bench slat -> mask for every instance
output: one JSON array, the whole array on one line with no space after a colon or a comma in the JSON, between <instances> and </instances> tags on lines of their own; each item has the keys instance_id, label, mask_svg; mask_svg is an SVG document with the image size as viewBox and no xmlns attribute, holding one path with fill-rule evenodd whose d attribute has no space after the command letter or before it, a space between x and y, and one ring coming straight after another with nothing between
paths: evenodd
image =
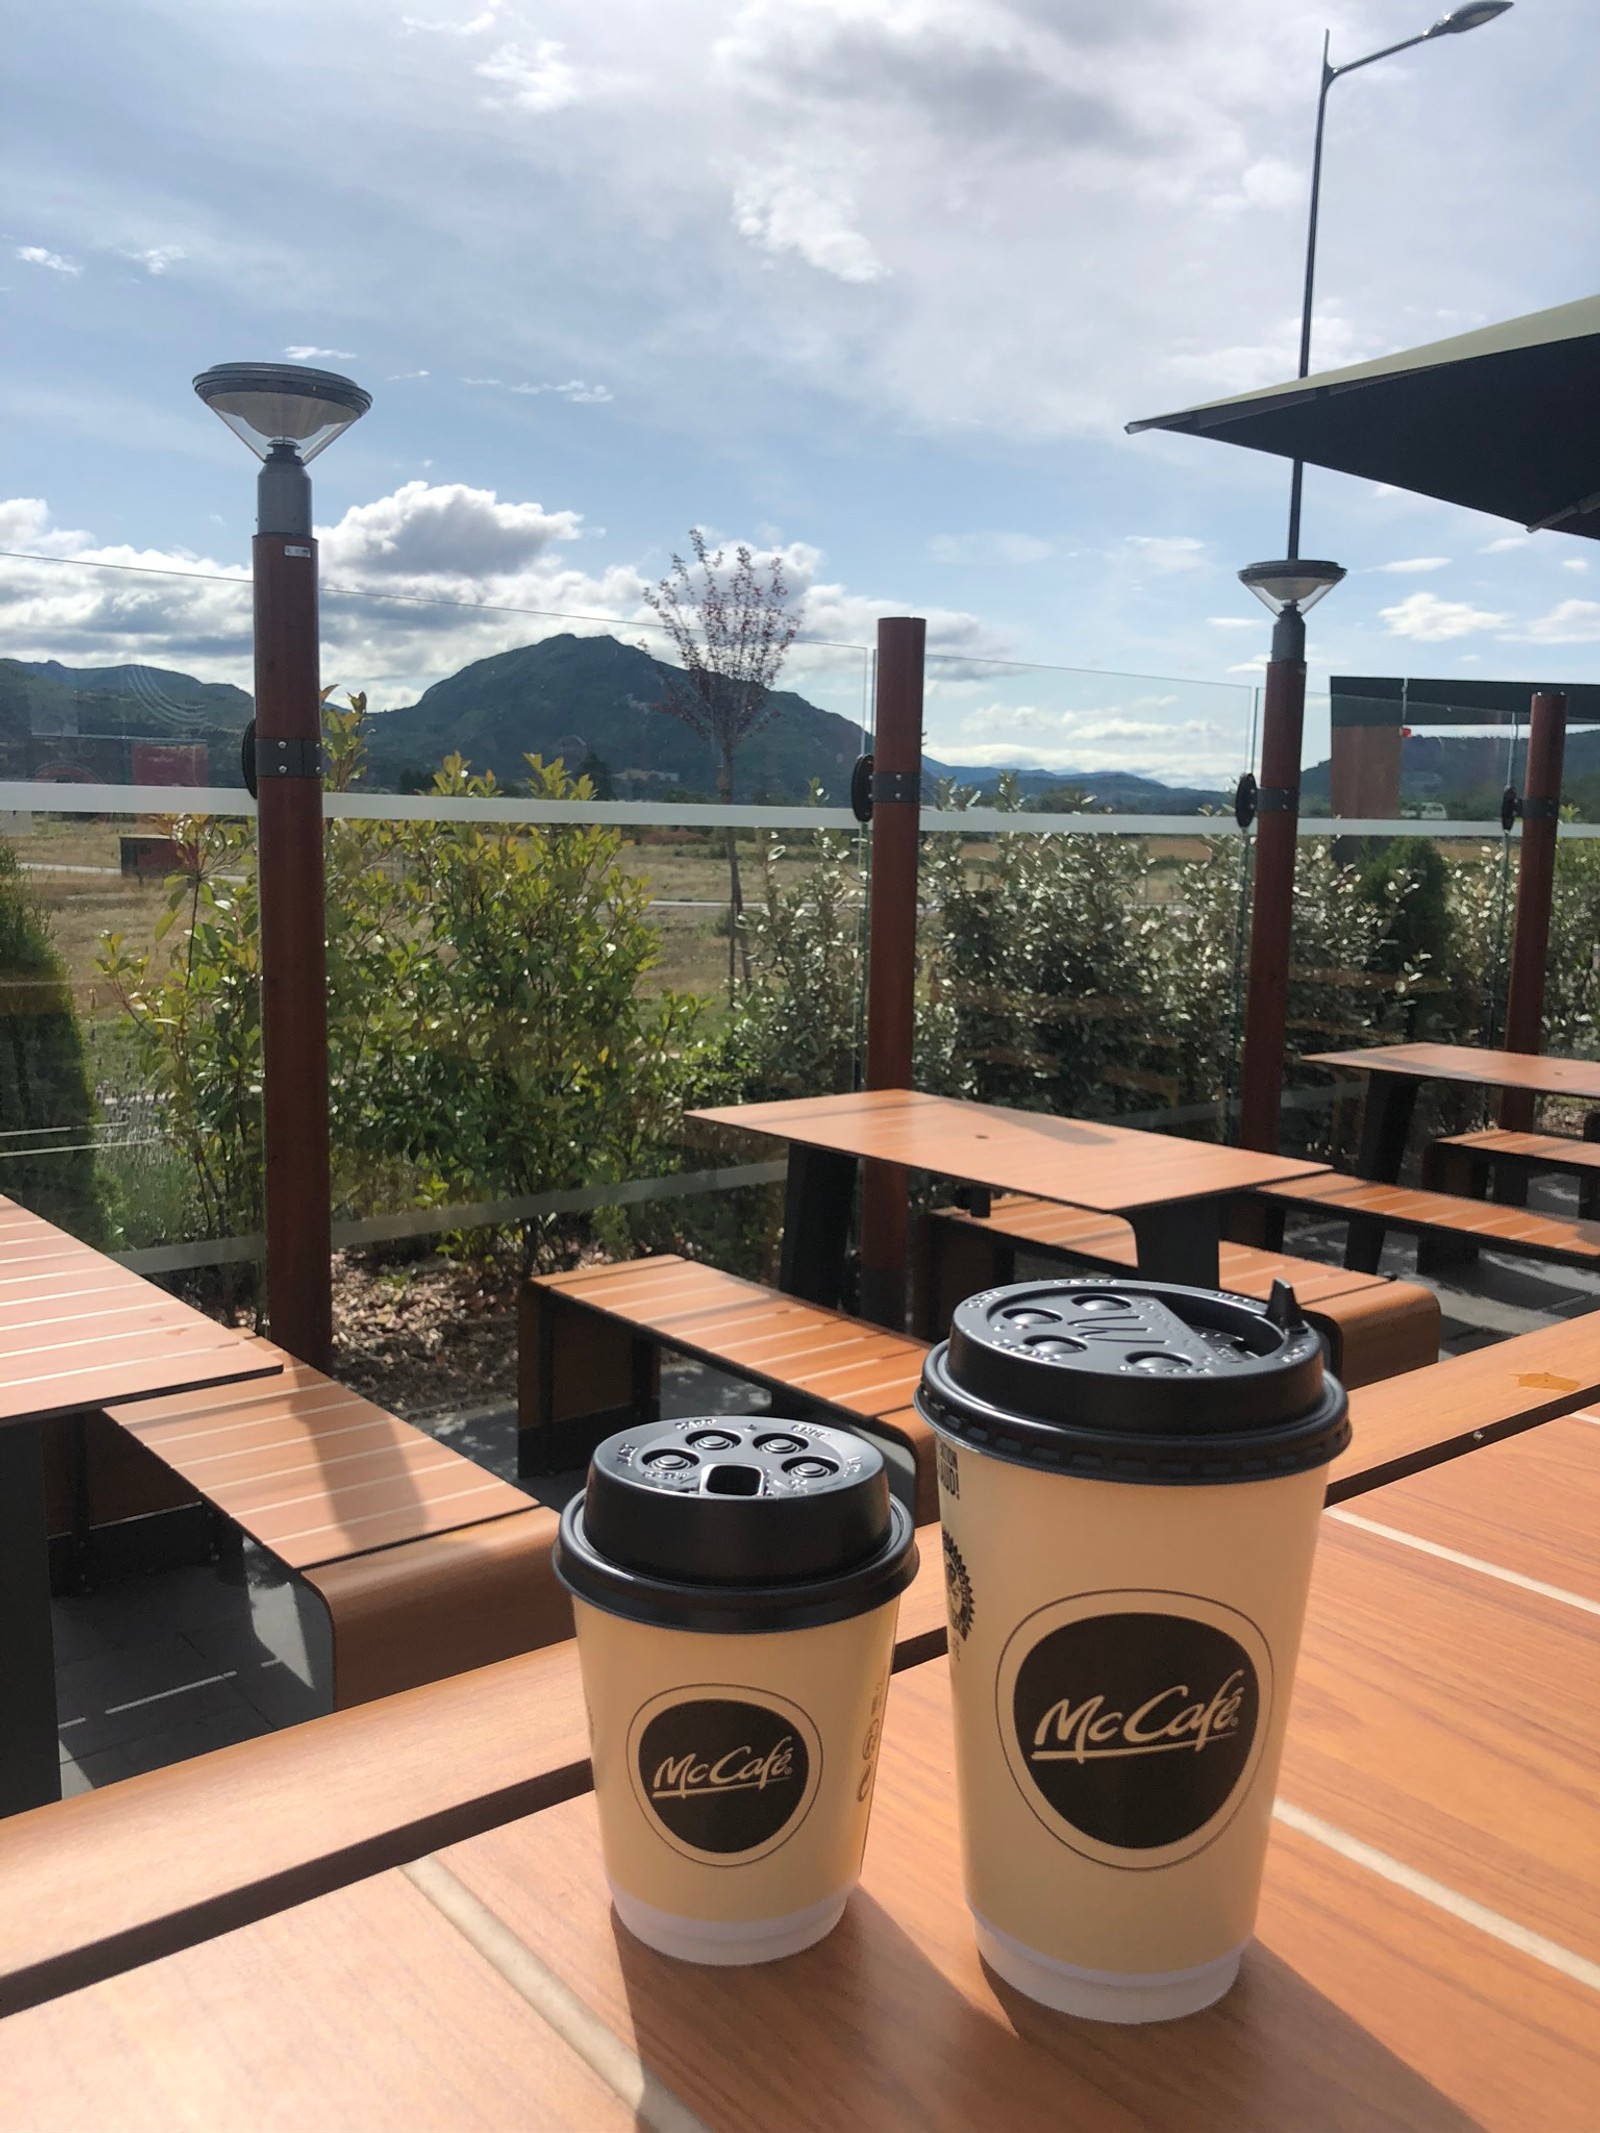
<instances>
[{"instance_id":1,"label":"bench slat","mask_svg":"<svg viewBox=\"0 0 1600 2133\"><path fill-rule=\"evenodd\" d=\"M1330 1171L1306 1179L1260 1188L1264 1197L1316 1212L1363 1217L1392 1226L1469 1238L1536 1256L1578 1263L1600 1262L1600 1223L1538 1213L1507 1205L1361 1179Z\"/></svg>"}]
</instances>

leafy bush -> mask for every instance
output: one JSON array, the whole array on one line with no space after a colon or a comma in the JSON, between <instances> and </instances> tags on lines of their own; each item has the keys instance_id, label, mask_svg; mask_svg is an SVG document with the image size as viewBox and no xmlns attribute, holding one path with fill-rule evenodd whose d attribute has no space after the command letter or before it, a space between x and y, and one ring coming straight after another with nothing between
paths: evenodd
<instances>
[{"instance_id":1,"label":"leafy bush","mask_svg":"<svg viewBox=\"0 0 1600 2133\"><path fill-rule=\"evenodd\" d=\"M86 1066L83 1041L65 969L52 944L47 919L26 886L12 847L0 842L0 1117L0 1145L7 1153L0 1170L0 1192L89 1243L102 1242L104 1215L94 1170L95 1107Z\"/></svg>"},{"instance_id":2,"label":"leafy bush","mask_svg":"<svg viewBox=\"0 0 1600 2133\"><path fill-rule=\"evenodd\" d=\"M355 1215L383 1206L519 1195L629 1176L675 1114L681 1055L699 1006L684 994L644 994L641 981L657 960L659 940L647 917L649 890L620 867L618 832L581 825L337 821L326 826L331 1131L336 1206ZM175 825L186 868L171 880L165 932L184 922L169 950L133 956L112 936L101 954L131 1024L142 1069L163 1097L163 1126L193 1170L206 1235L255 1230L261 1222L259 927L253 836L247 825L195 817ZM363 701L327 717L331 781L354 785L364 765ZM432 781L438 796L492 799L501 788L452 757ZM531 757L529 790L538 799L590 799L589 786Z\"/></svg>"}]
</instances>

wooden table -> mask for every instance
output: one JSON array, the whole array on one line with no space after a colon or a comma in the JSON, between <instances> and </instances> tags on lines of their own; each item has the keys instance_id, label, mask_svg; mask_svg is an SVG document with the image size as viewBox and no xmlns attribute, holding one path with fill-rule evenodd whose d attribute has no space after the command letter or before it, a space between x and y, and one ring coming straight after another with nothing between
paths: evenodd
<instances>
[{"instance_id":1,"label":"wooden table","mask_svg":"<svg viewBox=\"0 0 1600 2133\"><path fill-rule=\"evenodd\" d=\"M934 1659L900 1673L892 1687L863 1885L839 1929L816 1949L772 1967L708 1975L657 1958L617 1928L605 1898L592 1798L582 1797L0 2024L0 2130L322 2127L640 2127L670 2133L844 2133L1200 2129L1588 2133L1600 2084L1600 1884L1591 1783L1599 1720L1576 1688L1600 1658L1600 1618L1345 1523L1334 1512L1323 1538L1258 1931L1238 1988L1213 2010L1153 2032L1090 2026L1033 2006L981 1968L960 1896L946 1664Z\"/></svg>"},{"instance_id":2,"label":"wooden table","mask_svg":"<svg viewBox=\"0 0 1600 2133\"><path fill-rule=\"evenodd\" d=\"M1357 1170L1362 1177L1393 1183L1399 1176L1418 1092L1424 1081L1440 1080L1600 1102L1600 1062L1448 1044L1416 1043L1307 1055L1304 1062L1363 1074L1368 1077Z\"/></svg>"},{"instance_id":3,"label":"wooden table","mask_svg":"<svg viewBox=\"0 0 1600 2133\"><path fill-rule=\"evenodd\" d=\"M688 1115L700 1121L778 1138L790 1144L781 1285L808 1300L837 1305L858 1167L863 1159L924 1171L992 1191L1021 1192L1128 1219L1134 1231L1140 1271L1150 1277L1216 1287L1222 1216L1227 1200L1260 1186L1313 1174L1325 1165L1165 1135L900 1089L699 1110Z\"/></svg>"},{"instance_id":4,"label":"wooden table","mask_svg":"<svg viewBox=\"0 0 1600 2133\"><path fill-rule=\"evenodd\" d=\"M0 1625L0 1817L59 1797L59 1762L40 1424L48 1418L172 1391L273 1374L281 1367L271 1356L9 1200L0 1197Z\"/></svg>"}]
</instances>

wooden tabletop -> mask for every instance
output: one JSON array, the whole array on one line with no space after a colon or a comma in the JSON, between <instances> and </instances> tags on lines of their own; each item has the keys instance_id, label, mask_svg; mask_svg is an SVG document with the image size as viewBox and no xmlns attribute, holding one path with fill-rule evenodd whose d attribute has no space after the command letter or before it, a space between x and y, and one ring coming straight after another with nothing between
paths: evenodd
<instances>
[{"instance_id":1,"label":"wooden tabletop","mask_svg":"<svg viewBox=\"0 0 1600 2133\"><path fill-rule=\"evenodd\" d=\"M39 1419L165 1392L273 1375L282 1365L271 1353L189 1307L9 1199L0 1198L0 1423Z\"/></svg>"},{"instance_id":2,"label":"wooden tabletop","mask_svg":"<svg viewBox=\"0 0 1600 2133\"><path fill-rule=\"evenodd\" d=\"M891 1163L999 1191L1022 1192L1112 1214L1190 1200L1211 1199L1314 1173L1326 1165L1121 1127L902 1090L886 1090L699 1110L689 1117L853 1157Z\"/></svg>"},{"instance_id":3,"label":"wooden tabletop","mask_svg":"<svg viewBox=\"0 0 1600 2133\"><path fill-rule=\"evenodd\" d=\"M1600 1613L1600 1408L1558 1418L1475 1452L1471 1459L1453 1459L1367 1494L1359 1504L1346 1505L1372 1530L1402 1537L1417 1548L1512 1582L1527 1581L1581 1601Z\"/></svg>"},{"instance_id":4,"label":"wooden tabletop","mask_svg":"<svg viewBox=\"0 0 1600 2133\"><path fill-rule=\"evenodd\" d=\"M587 1790L591 1783L587 1726L575 1644L570 1640L199 1757L0 1821L0 2016L164 1955ZM944 1651L945 1589L938 1529L923 1528L917 1579L900 1600L894 1665L903 1669Z\"/></svg>"},{"instance_id":5,"label":"wooden tabletop","mask_svg":"<svg viewBox=\"0 0 1600 2133\"><path fill-rule=\"evenodd\" d=\"M870 2129L1207 2129L1587 2133L1600 2080L1600 1879L1591 1786L1600 1722L1579 1686L1596 1678L1600 1617L1354 1525L1335 1512L1323 1532L1260 1919L1239 1987L1214 2009L1156 2031L1092 2026L1033 2006L983 1971L961 1900L946 1667L934 1659L899 1673L892 1688L862 1889L830 1939L789 1962L711 1976L655 1957L617 1928L605 1896L592 1798L574 1798L438 1855L0 2023L0 2129L208 2127L640 2127L668 2133Z\"/></svg>"},{"instance_id":6,"label":"wooden tabletop","mask_svg":"<svg viewBox=\"0 0 1600 2133\"><path fill-rule=\"evenodd\" d=\"M1422 1080L1444 1080L1466 1082L1481 1086L1600 1101L1600 1062L1448 1044L1415 1043L1306 1055L1303 1063Z\"/></svg>"}]
</instances>

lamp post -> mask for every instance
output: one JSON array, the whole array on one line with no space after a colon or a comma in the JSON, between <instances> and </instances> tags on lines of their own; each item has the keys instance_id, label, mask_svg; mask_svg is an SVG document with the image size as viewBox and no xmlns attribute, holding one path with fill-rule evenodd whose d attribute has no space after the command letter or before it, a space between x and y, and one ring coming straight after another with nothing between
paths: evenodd
<instances>
[{"instance_id":1,"label":"lamp post","mask_svg":"<svg viewBox=\"0 0 1600 2133\"><path fill-rule=\"evenodd\" d=\"M1304 462L1296 458L1292 467L1287 543L1283 560L1250 565L1238 575L1276 616L1263 700L1260 783L1242 782L1237 812L1243 827L1259 814L1241 1080L1239 1140L1242 1146L1276 1152L1280 1118L1306 672L1304 613L1346 575L1338 564L1299 557ZM1428 30L1337 67L1330 63L1325 35L1314 141L1297 376L1309 375L1316 251L1326 108L1329 90L1337 79L1414 46L1479 27L1509 10L1513 0L1471 0L1435 22Z\"/></svg>"},{"instance_id":2,"label":"lamp post","mask_svg":"<svg viewBox=\"0 0 1600 2133\"><path fill-rule=\"evenodd\" d=\"M370 395L345 377L300 366L246 363L216 366L194 379L196 393L261 459L254 547L255 717L245 743L246 776L257 796L257 860L260 913L268 1319L274 1339L297 1358L325 1371L332 1365L331 1226L317 567L307 463L370 407Z\"/></svg>"}]
</instances>

